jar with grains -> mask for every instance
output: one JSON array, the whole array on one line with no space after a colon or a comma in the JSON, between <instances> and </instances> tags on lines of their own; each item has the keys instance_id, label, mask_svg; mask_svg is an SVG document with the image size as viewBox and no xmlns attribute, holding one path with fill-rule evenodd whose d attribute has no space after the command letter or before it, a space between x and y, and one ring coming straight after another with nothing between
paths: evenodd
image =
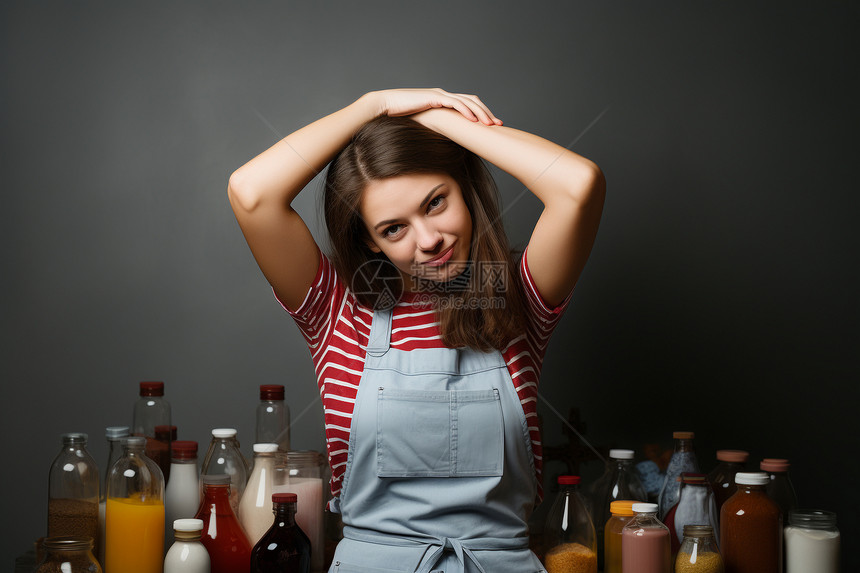
<instances>
[{"instance_id":1,"label":"jar with grains","mask_svg":"<svg viewBox=\"0 0 860 573\"><path fill-rule=\"evenodd\" d=\"M96 464L86 447L88 436L84 433L68 433L62 435L62 448L52 463L48 479L49 488L48 511L48 537L70 536L97 539L99 535L99 487L100 477Z\"/></svg>"},{"instance_id":2,"label":"jar with grains","mask_svg":"<svg viewBox=\"0 0 860 573\"><path fill-rule=\"evenodd\" d=\"M786 573L838 573L840 569L840 533L836 526L836 514L828 511L810 510L794 510L789 513L789 524L784 531L784 540L786 547Z\"/></svg>"},{"instance_id":3,"label":"jar with grains","mask_svg":"<svg viewBox=\"0 0 860 573\"><path fill-rule=\"evenodd\" d=\"M720 522L720 545L726 573L780 573L782 569L782 519L779 507L767 494L765 489L770 479L765 472L739 472L735 478L738 490L722 507Z\"/></svg>"},{"instance_id":4,"label":"jar with grains","mask_svg":"<svg viewBox=\"0 0 860 573\"><path fill-rule=\"evenodd\" d=\"M544 542L547 549L544 556L547 573L597 573L597 554L595 529L583 499L578 490L579 476L563 475L558 478L560 491L549 512L544 530Z\"/></svg>"},{"instance_id":5,"label":"jar with grains","mask_svg":"<svg viewBox=\"0 0 860 573\"><path fill-rule=\"evenodd\" d=\"M92 552L93 546L93 539L73 536L46 537L42 542L42 548L44 552L44 556L33 573L103 573Z\"/></svg>"},{"instance_id":6,"label":"jar with grains","mask_svg":"<svg viewBox=\"0 0 860 573\"><path fill-rule=\"evenodd\" d=\"M701 525L685 525L683 529L683 541L675 561L675 573L724 573L724 565L714 535L714 530L711 526Z\"/></svg>"}]
</instances>

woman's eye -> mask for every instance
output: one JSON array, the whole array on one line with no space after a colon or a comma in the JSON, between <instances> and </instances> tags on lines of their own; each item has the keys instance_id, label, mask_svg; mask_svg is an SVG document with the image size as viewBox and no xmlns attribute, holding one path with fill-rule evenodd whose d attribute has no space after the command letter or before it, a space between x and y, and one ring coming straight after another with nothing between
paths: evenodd
<instances>
[{"instance_id":1,"label":"woman's eye","mask_svg":"<svg viewBox=\"0 0 860 573\"><path fill-rule=\"evenodd\" d=\"M440 195L435 197L429 202L428 207L429 209L433 209L438 207L442 204L444 200L444 196Z\"/></svg>"},{"instance_id":2,"label":"woman's eye","mask_svg":"<svg viewBox=\"0 0 860 573\"><path fill-rule=\"evenodd\" d=\"M397 234L397 232L401 229L402 225L393 225L388 227L383 230L382 235L387 238L391 237Z\"/></svg>"}]
</instances>

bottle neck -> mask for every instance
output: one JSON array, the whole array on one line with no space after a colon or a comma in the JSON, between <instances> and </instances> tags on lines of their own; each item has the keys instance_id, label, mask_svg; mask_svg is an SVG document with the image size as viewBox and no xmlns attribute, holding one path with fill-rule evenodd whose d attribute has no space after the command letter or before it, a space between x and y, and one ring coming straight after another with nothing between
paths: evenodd
<instances>
[{"instance_id":1,"label":"bottle neck","mask_svg":"<svg viewBox=\"0 0 860 573\"><path fill-rule=\"evenodd\" d=\"M216 504L216 507L223 503L229 506L230 502L230 485L226 484L204 484L204 504Z\"/></svg>"},{"instance_id":2,"label":"bottle neck","mask_svg":"<svg viewBox=\"0 0 860 573\"><path fill-rule=\"evenodd\" d=\"M192 531L180 531L174 530L174 537L176 541L189 542L199 541L202 536L202 530Z\"/></svg>"},{"instance_id":3,"label":"bottle neck","mask_svg":"<svg viewBox=\"0 0 860 573\"><path fill-rule=\"evenodd\" d=\"M675 446L675 452L692 452L693 448L692 439L677 439Z\"/></svg>"},{"instance_id":4,"label":"bottle neck","mask_svg":"<svg viewBox=\"0 0 860 573\"><path fill-rule=\"evenodd\" d=\"M171 458L171 464L176 465L197 465L197 456L190 458Z\"/></svg>"},{"instance_id":5,"label":"bottle neck","mask_svg":"<svg viewBox=\"0 0 860 573\"><path fill-rule=\"evenodd\" d=\"M273 512L275 516L275 521L280 525L284 527L291 527L296 525L295 519L296 509L296 503L275 503L274 505Z\"/></svg>"}]
</instances>

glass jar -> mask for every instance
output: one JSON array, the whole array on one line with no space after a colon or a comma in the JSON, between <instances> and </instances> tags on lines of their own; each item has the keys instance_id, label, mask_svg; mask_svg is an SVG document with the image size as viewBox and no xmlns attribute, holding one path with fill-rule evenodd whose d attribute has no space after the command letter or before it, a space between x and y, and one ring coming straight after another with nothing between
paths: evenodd
<instances>
[{"instance_id":1,"label":"glass jar","mask_svg":"<svg viewBox=\"0 0 860 573\"><path fill-rule=\"evenodd\" d=\"M668 529L657 517L658 504L644 503L634 503L632 509L636 514L622 530L622 559L623 573L672 573L672 566L670 548L670 534Z\"/></svg>"},{"instance_id":2,"label":"glass jar","mask_svg":"<svg viewBox=\"0 0 860 573\"><path fill-rule=\"evenodd\" d=\"M604 551L605 559L603 573L622 573L622 530L636 513L632 509L633 503L641 503L641 501L627 500L617 500L612 502L610 508L611 516L605 525L604 532Z\"/></svg>"},{"instance_id":3,"label":"glass jar","mask_svg":"<svg viewBox=\"0 0 860 573\"><path fill-rule=\"evenodd\" d=\"M161 573L163 564L165 516L164 509L164 481L159 467L144 454L146 438L134 436L122 439L123 455L113 466L108 481L108 493L106 507L106 535L105 570L127 573Z\"/></svg>"},{"instance_id":4,"label":"glass jar","mask_svg":"<svg viewBox=\"0 0 860 573\"><path fill-rule=\"evenodd\" d=\"M679 479L682 473L696 473L700 471L693 445L694 432L674 432L675 448L667 469L662 488L659 495L658 504L658 517L663 520L670 509L678 502L680 491L680 483Z\"/></svg>"},{"instance_id":5,"label":"glass jar","mask_svg":"<svg viewBox=\"0 0 860 573\"><path fill-rule=\"evenodd\" d=\"M718 523L713 492L705 474L687 473L682 473L679 503L669 511L664 522L670 531L672 557L679 551L683 536L684 526L689 525L708 525L712 527L712 532L717 531Z\"/></svg>"},{"instance_id":6,"label":"glass jar","mask_svg":"<svg viewBox=\"0 0 860 573\"><path fill-rule=\"evenodd\" d=\"M127 426L112 426L105 428L105 437L107 441L109 454L107 464L105 468L104 477L100 491L101 495L99 507L99 538L96 544L98 560L100 564L105 564L105 521L106 511L107 489L108 482L111 470L113 466L122 456L122 451L121 439L130 436L130 428Z\"/></svg>"},{"instance_id":7,"label":"glass jar","mask_svg":"<svg viewBox=\"0 0 860 573\"><path fill-rule=\"evenodd\" d=\"M578 490L580 476L563 475L558 477L559 492L549 512L544 530L545 554L545 566L548 573L565 573L572 570L584 573L597 573L597 549L595 529L584 500Z\"/></svg>"},{"instance_id":8,"label":"glass jar","mask_svg":"<svg viewBox=\"0 0 860 573\"><path fill-rule=\"evenodd\" d=\"M323 491L320 464L320 454L315 451L292 451L287 453L287 463L288 477L285 484L275 484L275 493L296 493L298 499L297 506L296 521L301 529L306 533L311 543L311 571L322 571L324 567L325 543L323 522L324 516Z\"/></svg>"},{"instance_id":9,"label":"glass jar","mask_svg":"<svg viewBox=\"0 0 860 573\"><path fill-rule=\"evenodd\" d=\"M62 435L62 448L52 463L49 473L49 491L47 529L48 537L71 536L97 540L99 536L99 472L95 462L87 450L87 433L68 433Z\"/></svg>"},{"instance_id":10,"label":"glass jar","mask_svg":"<svg viewBox=\"0 0 860 573\"><path fill-rule=\"evenodd\" d=\"M290 413L289 408L285 402L285 389L283 385L260 385L260 402L256 410L256 424L255 443L276 443L281 451L287 453L290 448Z\"/></svg>"},{"instance_id":11,"label":"glass jar","mask_svg":"<svg viewBox=\"0 0 860 573\"><path fill-rule=\"evenodd\" d=\"M245 489L250 472L248 464L240 450L240 445L237 439L237 430L232 428L218 428L212 430L212 438L201 468L201 475L217 475L226 474L231 477L230 500L234 513L238 515L239 501Z\"/></svg>"},{"instance_id":12,"label":"glass jar","mask_svg":"<svg viewBox=\"0 0 860 573\"><path fill-rule=\"evenodd\" d=\"M290 493L277 493L272 495L273 512L275 516L274 521L252 550L251 561L251 573L279 573L287 571L291 573L309 573L311 569L311 545L309 539L295 521L297 498L296 494Z\"/></svg>"},{"instance_id":13,"label":"glass jar","mask_svg":"<svg viewBox=\"0 0 860 573\"><path fill-rule=\"evenodd\" d=\"M73 536L58 536L56 537L49 537L42 540L42 548L44 556L33 573L103 573L92 552L93 546L93 539Z\"/></svg>"},{"instance_id":14,"label":"glass jar","mask_svg":"<svg viewBox=\"0 0 860 573\"><path fill-rule=\"evenodd\" d=\"M275 484L275 474L277 458L279 454L278 445L274 443L259 443L253 445L254 455L253 467L244 494L240 500L238 516L252 546L256 544L263 535L272 525L272 496Z\"/></svg>"},{"instance_id":15,"label":"glass jar","mask_svg":"<svg viewBox=\"0 0 860 573\"><path fill-rule=\"evenodd\" d=\"M203 521L203 535L200 542L205 546L211 559L211 573L249 573L250 557L252 547L232 508L230 491L232 478L226 474L203 475L204 493L203 501L195 518Z\"/></svg>"},{"instance_id":16,"label":"glass jar","mask_svg":"<svg viewBox=\"0 0 860 573\"><path fill-rule=\"evenodd\" d=\"M786 573L838 573L840 569L840 533L836 525L836 513L826 511L801 509L790 511L788 519L788 525L784 531L784 539L786 550Z\"/></svg>"},{"instance_id":17,"label":"glass jar","mask_svg":"<svg viewBox=\"0 0 860 573\"><path fill-rule=\"evenodd\" d=\"M720 547L726 570L730 573L749 573L780 572L782 568L782 519L779 507L767 494L765 489L770 480L769 476L763 472L737 472L735 479L738 488L735 494L725 502L721 510L720 525Z\"/></svg>"},{"instance_id":18,"label":"glass jar","mask_svg":"<svg viewBox=\"0 0 860 573\"><path fill-rule=\"evenodd\" d=\"M193 518L199 509L200 501L200 486L197 459L198 445L196 441L181 440L173 442L171 446L171 468L172 478L167 484L165 491L165 502L166 524L173 524L175 520ZM166 527L166 542L168 548L173 541L173 527Z\"/></svg>"},{"instance_id":19,"label":"glass jar","mask_svg":"<svg viewBox=\"0 0 860 573\"><path fill-rule=\"evenodd\" d=\"M714 534L714 530L711 526L701 525L685 525L683 529L683 540L675 561L674 573L724 573L724 566Z\"/></svg>"},{"instance_id":20,"label":"glass jar","mask_svg":"<svg viewBox=\"0 0 860 573\"><path fill-rule=\"evenodd\" d=\"M716 457L719 463L708 475L708 480L714 492L714 496L717 513L718 516L723 503L737 490L734 480L735 474L741 471L745 471L745 466L749 456L748 452L740 450L720 450L716 452Z\"/></svg>"},{"instance_id":21,"label":"glass jar","mask_svg":"<svg viewBox=\"0 0 860 573\"><path fill-rule=\"evenodd\" d=\"M591 513L595 527L598 541L604 538L604 528L611 515L610 506L613 501L620 500L630 500L647 501L646 493L633 464L634 451L627 449L610 449L609 456L603 475L595 481L591 488L591 497L593 504ZM604 567L604 543L598 542L598 567L601 571Z\"/></svg>"}]
</instances>

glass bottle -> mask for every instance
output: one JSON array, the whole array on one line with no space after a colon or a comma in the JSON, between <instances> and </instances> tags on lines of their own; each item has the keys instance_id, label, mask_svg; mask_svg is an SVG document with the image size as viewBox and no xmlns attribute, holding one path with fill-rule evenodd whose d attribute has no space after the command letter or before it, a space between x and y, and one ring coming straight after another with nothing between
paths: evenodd
<instances>
[{"instance_id":1,"label":"glass bottle","mask_svg":"<svg viewBox=\"0 0 860 573\"><path fill-rule=\"evenodd\" d=\"M129 573L162 573L165 518L164 507L164 481L159 467L145 455L146 438L133 436L122 439L123 455L112 467L108 480L108 492L106 510L106 571Z\"/></svg>"},{"instance_id":2,"label":"glass bottle","mask_svg":"<svg viewBox=\"0 0 860 573\"><path fill-rule=\"evenodd\" d=\"M611 516L605 525L604 532L604 546L605 562L604 573L622 573L622 530L636 513L632 509L633 503L640 503L639 501L627 500L616 500L611 503L610 510Z\"/></svg>"},{"instance_id":3,"label":"glass bottle","mask_svg":"<svg viewBox=\"0 0 860 573\"><path fill-rule=\"evenodd\" d=\"M598 541L604 539L604 527L610 516L610 504L616 500L630 500L647 501L647 495L633 465L634 451L627 449L610 449L609 456L603 475L594 482L591 488L591 497L593 504L591 514L594 521ZM604 543L598 543L598 568L602 570L604 566Z\"/></svg>"},{"instance_id":4,"label":"glass bottle","mask_svg":"<svg viewBox=\"0 0 860 573\"><path fill-rule=\"evenodd\" d=\"M177 441L177 426L173 425L159 425L155 427L155 440L153 447L151 458L157 463L164 473L165 483L169 483L172 457L172 446L173 442Z\"/></svg>"},{"instance_id":5,"label":"glass bottle","mask_svg":"<svg viewBox=\"0 0 860 573\"><path fill-rule=\"evenodd\" d=\"M195 517L203 521L203 535L200 542L206 547L211 560L211 573L249 573L251 545L232 508L231 501L231 476L224 474L209 474L202 477L204 488L203 500Z\"/></svg>"},{"instance_id":6,"label":"glass bottle","mask_svg":"<svg viewBox=\"0 0 860 573\"><path fill-rule=\"evenodd\" d=\"M298 498L296 520L299 526L307 535L311 543L311 571L323 571L324 546L325 542L323 525L324 513L322 483L320 464L320 454L315 451L292 451L287 454L288 479L283 481L276 478L275 493L296 493Z\"/></svg>"},{"instance_id":7,"label":"glass bottle","mask_svg":"<svg viewBox=\"0 0 860 573\"><path fill-rule=\"evenodd\" d=\"M44 552L44 556L33 573L103 573L92 552L93 546L93 539L88 537L63 536L45 538L42 542L42 548Z\"/></svg>"},{"instance_id":8,"label":"glass bottle","mask_svg":"<svg viewBox=\"0 0 860 573\"><path fill-rule=\"evenodd\" d=\"M255 545L271 526L271 499L274 488L276 457L278 453L278 445L274 443L259 443L253 445L254 455L253 468L244 493L240 500L238 516L251 544Z\"/></svg>"},{"instance_id":9,"label":"glass bottle","mask_svg":"<svg viewBox=\"0 0 860 573\"><path fill-rule=\"evenodd\" d=\"M714 534L714 530L711 526L703 525L685 525L683 531L683 541L675 561L675 573L724 573L724 566Z\"/></svg>"},{"instance_id":10,"label":"glass bottle","mask_svg":"<svg viewBox=\"0 0 860 573\"><path fill-rule=\"evenodd\" d=\"M226 474L231 477L230 500L234 513L238 515L239 501L245 489L250 472L247 462L241 452L239 443L237 439L237 430L229 428L212 429L212 438L201 468L201 475L215 475Z\"/></svg>"},{"instance_id":11,"label":"glass bottle","mask_svg":"<svg viewBox=\"0 0 860 573\"><path fill-rule=\"evenodd\" d=\"M260 385L260 402L256 410L256 426L255 443L277 443L281 452L288 452L290 448L290 413L288 405L284 402L285 394L284 385Z\"/></svg>"},{"instance_id":12,"label":"glass bottle","mask_svg":"<svg viewBox=\"0 0 860 573\"><path fill-rule=\"evenodd\" d=\"M164 397L164 382L139 382L139 397L135 404L133 414L132 434L136 436L144 436L147 440L145 455L156 462L162 472L162 477L166 476L169 471L170 457L164 453L169 451L169 445L157 439L155 431L157 426L163 425L171 426L171 408L169 403Z\"/></svg>"},{"instance_id":13,"label":"glass bottle","mask_svg":"<svg viewBox=\"0 0 860 573\"><path fill-rule=\"evenodd\" d=\"M760 469L769 474L770 480L766 488L767 493L779 506L783 514L783 521L787 523L787 517L790 511L798 507L798 502L796 493L788 472L790 465L787 459L764 458L760 463Z\"/></svg>"},{"instance_id":14,"label":"glass bottle","mask_svg":"<svg viewBox=\"0 0 860 573\"><path fill-rule=\"evenodd\" d=\"M122 450L121 439L130 435L130 428L127 426L113 426L105 428L105 436L108 443L108 459L104 474L104 479L101 485L100 494L101 494L99 506L99 538L96 544L99 564L105 564L105 522L107 491L107 487L111 469L116 462L122 455Z\"/></svg>"},{"instance_id":15,"label":"glass bottle","mask_svg":"<svg viewBox=\"0 0 860 573\"><path fill-rule=\"evenodd\" d=\"M786 573L838 573L840 569L840 533L836 525L836 513L826 511L799 509L790 511L788 519L789 524L784 531L784 540L786 548Z\"/></svg>"},{"instance_id":16,"label":"glass bottle","mask_svg":"<svg viewBox=\"0 0 860 573\"><path fill-rule=\"evenodd\" d=\"M580 571L584 573L597 573L597 547L595 529L584 500L578 490L580 476L563 475L558 477L559 492L549 512L544 530L545 550L545 565L548 573L565 573L570 570Z\"/></svg>"},{"instance_id":17,"label":"glass bottle","mask_svg":"<svg viewBox=\"0 0 860 573\"><path fill-rule=\"evenodd\" d=\"M734 475L740 471L745 471L745 465L749 456L748 452L740 450L720 450L716 452L716 457L719 463L708 475L708 480L714 492L716 508L718 514L724 502L733 495L737 488L734 482Z\"/></svg>"},{"instance_id":18,"label":"glass bottle","mask_svg":"<svg viewBox=\"0 0 860 573\"><path fill-rule=\"evenodd\" d=\"M673 557L677 554L683 539L684 526L689 525L709 525L712 529L712 536L714 531L718 531L717 526L716 509L713 492L705 474L687 473L682 473L679 503L669 510L664 523L670 529L671 549Z\"/></svg>"},{"instance_id":19,"label":"glass bottle","mask_svg":"<svg viewBox=\"0 0 860 573\"><path fill-rule=\"evenodd\" d=\"M165 488L165 502L166 524L173 524L176 520L192 518L196 515L200 504L200 492L199 477L197 465L197 455L198 445L196 441L188 441L184 440L172 442L172 455L171 466L172 478ZM166 541L168 548L173 540L173 528L169 528Z\"/></svg>"},{"instance_id":20,"label":"glass bottle","mask_svg":"<svg viewBox=\"0 0 860 573\"><path fill-rule=\"evenodd\" d=\"M186 518L172 521L173 536L175 540L165 556L163 573L210 573L211 565L210 557L208 552L201 542L203 527L203 521L199 519L193 519Z\"/></svg>"},{"instance_id":21,"label":"glass bottle","mask_svg":"<svg viewBox=\"0 0 860 573\"><path fill-rule=\"evenodd\" d=\"M694 432L674 432L675 448L669 463L658 500L658 516L662 520L671 508L679 501L680 485L679 479L682 472L696 473L700 471L693 445Z\"/></svg>"},{"instance_id":22,"label":"glass bottle","mask_svg":"<svg viewBox=\"0 0 860 573\"><path fill-rule=\"evenodd\" d=\"M49 473L49 490L47 527L48 537L69 536L98 539L99 533L99 472L95 462L87 450L87 433L68 433L62 435L62 448L52 463Z\"/></svg>"},{"instance_id":23,"label":"glass bottle","mask_svg":"<svg viewBox=\"0 0 860 573\"><path fill-rule=\"evenodd\" d=\"M290 493L274 493L272 497L274 522L253 549L251 557L251 573L309 573L311 569L311 558L312 554L310 541L295 520L297 500L296 494Z\"/></svg>"},{"instance_id":24,"label":"glass bottle","mask_svg":"<svg viewBox=\"0 0 860 573\"><path fill-rule=\"evenodd\" d=\"M720 548L727 573L778 573L782 571L782 519L779 507L767 494L765 489L770 480L765 472L738 472L734 478L738 488L735 494L725 502L721 510L720 527Z\"/></svg>"},{"instance_id":25,"label":"glass bottle","mask_svg":"<svg viewBox=\"0 0 860 573\"><path fill-rule=\"evenodd\" d=\"M672 566L670 551L670 534L668 529L657 517L658 504L646 503L635 503L632 507L635 515L622 530L622 567L623 573L672 573Z\"/></svg>"}]
</instances>

